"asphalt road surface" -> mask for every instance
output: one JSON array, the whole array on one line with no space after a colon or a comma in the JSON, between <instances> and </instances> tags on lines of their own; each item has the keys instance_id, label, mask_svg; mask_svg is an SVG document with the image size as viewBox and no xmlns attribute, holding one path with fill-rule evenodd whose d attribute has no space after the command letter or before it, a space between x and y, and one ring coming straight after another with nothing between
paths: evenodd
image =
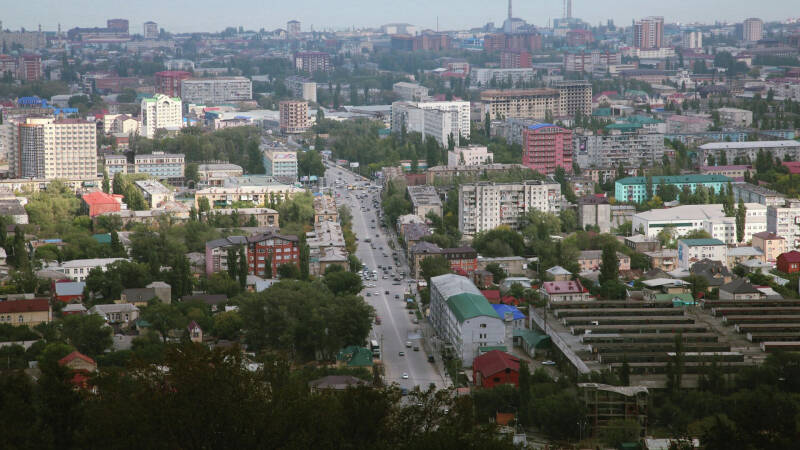
<instances>
[{"instance_id":1,"label":"asphalt road surface","mask_svg":"<svg viewBox=\"0 0 800 450\"><path fill-rule=\"evenodd\" d=\"M377 280L370 279L363 281L366 287L362 294L367 302L374 307L381 324L374 324L370 339L376 339L381 345L381 356L385 369L384 378L387 384L396 383L402 387L410 389L416 386L427 388L432 382L439 388L447 387L447 383L435 364L429 362L421 341L421 324L414 324L415 315L409 314L404 296L409 290L409 270L401 252L397 252L398 258L393 257L393 251L388 244L389 238L380 226L379 209L374 206L374 200L380 201L378 190L365 189L347 190L348 185L364 186L365 180L352 172L333 166L327 166L325 185L333 190L338 205L348 205L353 217L353 231L358 240L357 256L370 272L377 271ZM406 274L399 283L395 281L401 271ZM341 179L341 184L336 184L336 179ZM407 374L408 378L403 378L403 374ZM409 341L412 347L406 346ZM387 266L392 268L384 271Z\"/></svg>"}]
</instances>

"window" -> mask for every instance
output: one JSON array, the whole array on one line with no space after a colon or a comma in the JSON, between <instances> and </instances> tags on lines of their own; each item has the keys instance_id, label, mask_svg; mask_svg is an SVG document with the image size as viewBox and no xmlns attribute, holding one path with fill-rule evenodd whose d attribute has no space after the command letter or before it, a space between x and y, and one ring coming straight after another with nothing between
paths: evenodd
<instances>
[{"instance_id":1,"label":"window","mask_svg":"<svg viewBox=\"0 0 800 450\"><path fill-rule=\"evenodd\" d=\"M481 323L480 326L480 328L485 328L488 326L484 323Z\"/></svg>"},{"instance_id":2,"label":"window","mask_svg":"<svg viewBox=\"0 0 800 450\"><path fill-rule=\"evenodd\" d=\"M24 322L24 318L23 315L19 315L18 320L19 323L23 323Z\"/></svg>"}]
</instances>

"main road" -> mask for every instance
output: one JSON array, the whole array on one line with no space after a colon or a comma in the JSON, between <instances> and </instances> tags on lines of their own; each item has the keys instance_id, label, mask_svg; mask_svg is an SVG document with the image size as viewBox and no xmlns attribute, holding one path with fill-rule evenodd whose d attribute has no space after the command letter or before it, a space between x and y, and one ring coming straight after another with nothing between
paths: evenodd
<instances>
[{"instance_id":1,"label":"main road","mask_svg":"<svg viewBox=\"0 0 800 450\"><path fill-rule=\"evenodd\" d=\"M380 209L373 206L375 201L380 202L379 193L365 189L348 190L346 186L358 183L362 187L366 180L350 171L329 164L325 177L326 186L335 193L337 205L347 205L353 215L352 228L358 240L358 247L356 255L368 270L377 272L377 280L364 280L365 288L362 293L366 301L374 308L381 323L373 325L370 339L380 341L381 357L385 369L384 378L387 383L394 383L409 389L418 386L424 389L432 383L439 388L447 387L449 383L439 370L437 364L429 362L422 340L422 324L414 323L416 316L406 309L405 295L409 289L409 271L403 256L398 256L396 263L389 243L390 237L381 228ZM405 273L400 282L395 281L401 271ZM343 180L339 187L335 183L337 179Z\"/></svg>"}]
</instances>

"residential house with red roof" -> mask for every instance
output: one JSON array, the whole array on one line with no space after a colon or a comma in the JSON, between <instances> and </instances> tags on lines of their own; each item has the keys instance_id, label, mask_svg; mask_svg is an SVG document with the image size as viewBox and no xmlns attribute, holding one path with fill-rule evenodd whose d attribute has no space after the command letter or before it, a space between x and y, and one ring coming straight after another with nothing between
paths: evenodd
<instances>
[{"instance_id":1,"label":"residential house with red roof","mask_svg":"<svg viewBox=\"0 0 800 450\"><path fill-rule=\"evenodd\" d=\"M789 274L791 273L800 272L800 252L794 250L782 254L777 257L777 269L782 272Z\"/></svg>"},{"instance_id":2,"label":"residential house with red roof","mask_svg":"<svg viewBox=\"0 0 800 450\"><path fill-rule=\"evenodd\" d=\"M520 360L517 358L505 352L498 350L492 350L484 354L476 357L473 362L473 375L474 385L486 388L491 388L497 385L504 384L512 384L519 387L519 376Z\"/></svg>"},{"instance_id":3,"label":"residential house with red roof","mask_svg":"<svg viewBox=\"0 0 800 450\"><path fill-rule=\"evenodd\" d=\"M107 194L101 191L95 191L82 196L83 210L87 212L90 217L94 217L101 214L112 212L119 212L122 208L122 202L123 196L118 194Z\"/></svg>"},{"instance_id":4,"label":"residential house with red roof","mask_svg":"<svg viewBox=\"0 0 800 450\"><path fill-rule=\"evenodd\" d=\"M583 301L589 300L589 290L582 286L579 280L571 280L569 281L555 281L543 282L540 291L543 297L552 302Z\"/></svg>"},{"instance_id":5,"label":"residential house with red roof","mask_svg":"<svg viewBox=\"0 0 800 450\"><path fill-rule=\"evenodd\" d=\"M97 364L93 359L77 351L74 351L58 361L58 364L69 369L73 372L73 376L70 381L75 388L88 388L88 384L89 374L97 371Z\"/></svg>"}]
</instances>

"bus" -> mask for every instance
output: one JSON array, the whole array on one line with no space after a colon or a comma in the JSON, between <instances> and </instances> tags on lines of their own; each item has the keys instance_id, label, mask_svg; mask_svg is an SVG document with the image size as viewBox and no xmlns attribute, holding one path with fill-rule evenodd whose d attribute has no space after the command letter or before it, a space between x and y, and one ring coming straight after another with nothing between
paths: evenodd
<instances>
[{"instance_id":1,"label":"bus","mask_svg":"<svg viewBox=\"0 0 800 450\"><path fill-rule=\"evenodd\" d=\"M380 356L380 347L378 343L378 341L374 339L370 341L370 346L373 356L374 357L379 358Z\"/></svg>"}]
</instances>

